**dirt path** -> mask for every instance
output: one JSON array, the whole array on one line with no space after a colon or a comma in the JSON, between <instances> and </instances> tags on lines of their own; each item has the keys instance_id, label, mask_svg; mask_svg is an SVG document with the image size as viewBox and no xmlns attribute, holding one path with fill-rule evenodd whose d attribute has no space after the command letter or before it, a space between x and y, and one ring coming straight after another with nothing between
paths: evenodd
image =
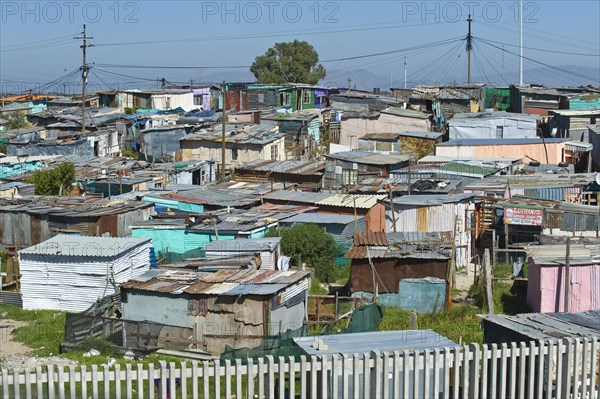
<instances>
[{"instance_id":1,"label":"dirt path","mask_svg":"<svg viewBox=\"0 0 600 399\"><path fill-rule=\"evenodd\" d=\"M29 324L29 322L9 320L10 319L2 319L0 322L0 364L2 368L12 369L16 368L23 369L28 368L33 369L39 366L43 366L53 364L63 366L76 365L75 361L58 357L38 357L33 355L33 350L25 345L15 340L12 333L15 329Z\"/></svg>"}]
</instances>

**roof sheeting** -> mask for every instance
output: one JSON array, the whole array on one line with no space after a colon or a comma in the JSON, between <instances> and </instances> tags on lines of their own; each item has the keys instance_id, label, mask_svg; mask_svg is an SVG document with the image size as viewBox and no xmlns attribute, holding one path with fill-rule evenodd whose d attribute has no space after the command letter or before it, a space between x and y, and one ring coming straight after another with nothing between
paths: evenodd
<instances>
[{"instance_id":1,"label":"roof sheeting","mask_svg":"<svg viewBox=\"0 0 600 399\"><path fill-rule=\"evenodd\" d=\"M374 350L381 351L414 350L440 348L458 348L458 345L443 336L436 333L431 330L405 330L401 331L382 331L347 334L325 335L293 338L295 343L308 355L341 354L364 353L368 353ZM320 339L327 345L327 349L323 350L318 350L312 346L315 339Z\"/></svg>"},{"instance_id":2,"label":"roof sheeting","mask_svg":"<svg viewBox=\"0 0 600 399\"><path fill-rule=\"evenodd\" d=\"M131 280L123 285L121 289L129 289L172 294L176 295L183 293L198 295L215 295L228 296L251 295L271 295L283 290L309 277L310 272L294 271L263 270L243 269L222 269L215 272L195 272L175 270L166 270L162 273L143 281L139 279Z\"/></svg>"},{"instance_id":3,"label":"roof sheeting","mask_svg":"<svg viewBox=\"0 0 600 399\"><path fill-rule=\"evenodd\" d=\"M345 207L370 209L380 201L387 197L384 194L380 195L355 195L337 194L328 197L317 202L316 201L316 205L338 206Z\"/></svg>"},{"instance_id":4,"label":"roof sheeting","mask_svg":"<svg viewBox=\"0 0 600 399\"><path fill-rule=\"evenodd\" d=\"M27 255L62 256L95 257L109 258L118 256L129 251L133 248L151 241L151 238L123 238L101 237L94 237L71 235L58 235L41 243L19 251L20 256Z\"/></svg>"}]
</instances>

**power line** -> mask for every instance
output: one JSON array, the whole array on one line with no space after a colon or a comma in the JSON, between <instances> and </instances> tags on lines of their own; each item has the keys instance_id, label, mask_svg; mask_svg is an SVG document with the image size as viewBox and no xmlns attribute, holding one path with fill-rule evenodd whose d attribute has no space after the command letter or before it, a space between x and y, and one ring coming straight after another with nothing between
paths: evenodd
<instances>
[{"instance_id":1,"label":"power line","mask_svg":"<svg viewBox=\"0 0 600 399\"><path fill-rule=\"evenodd\" d=\"M600 81L600 78L597 77L595 78L584 75L571 71L558 67L524 56L522 57L518 54L512 52L480 39L479 39L481 43L485 44L485 45L493 47L507 53L521 58L540 65L571 75L579 77L583 79L589 80L593 82Z\"/></svg>"},{"instance_id":2,"label":"power line","mask_svg":"<svg viewBox=\"0 0 600 399\"><path fill-rule=\"evenodd\" d=\"M549 52L557 54L573 55L578 56L582 56L595 57L600 58L600 53L597 54L583 53L570 52L558 51L550 49L545 49L530 47L523 46L523 49L538 51ZM519 45L510 44L483 38L477 37L479 40L503 45L513 47L519 47Z\"/></svg>"}]
</instances>

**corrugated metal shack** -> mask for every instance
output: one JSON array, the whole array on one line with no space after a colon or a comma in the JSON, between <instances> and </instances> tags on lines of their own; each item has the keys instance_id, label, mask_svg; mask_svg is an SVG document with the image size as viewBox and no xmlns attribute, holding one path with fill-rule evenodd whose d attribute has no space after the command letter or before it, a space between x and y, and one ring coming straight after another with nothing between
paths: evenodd
<instances>
[{"instance_id":1,"label":"corrugated metal shack","mask_svg":"<svg viewBox=\"0 0 600 399\"><path fill-rule=\"evenodd\" d=\"M307 315L306 309L310 272L292 271L258 271L250 269L224 269L213 273L165 270L160 274L147 279L134 279L122 285L123 318L127 320L147 321L179 327L189 331L190 343L195 341L199 348L216 355L222 353L227 345L232 348L253 348L260 344L262 337L300 328Z\"/></svg>"},{"instance_id":2,"label":"corrugated metal shack","mask_svg":"<svg viewBox=\"0 0 600 399\"><path fill-rule=\"evenodd\" d=\"M552 340L562 338L594 337L600 335L600 310L594 310L585 312L533 313L511 315L481 315L484 332L484 344L494 343L527 342L534 340Z\"/></svg>"},{"instance_id":3,"label":"corrugated metal shack","mask_svg":"<svg viewBox=\"0 0 600 399\"><path fill-rule=\"evenodd\" d=\"M269 181L287 183L304 187L321 187L321 183L325 166L324 162L304 161L295 161L291 160L285 161L272 161L260 159L244 164L235 167L234 172L236 179L240 181Z\"/></svg>"},{"instance_id":4,"label":"corrugated metal shack","mask_svg":"<svg viewBox=\"0 0 600 399\"><path fill-rule=\"evenodd\" d=\"M349 286L351 292L361 292L398 293L401 280L408 278L422 279L428 277L435 277L446 281L449 265L451 250L451 245L438 233L374 233L369 232L361 234L355 234L352 247L348 250L346 257L351 259L351 268ZM445 295L441 301L445 304Z\"/></svg>"},{"instance_id":5,"label":"corrugated metal shack","mask_svg":"<svg viewBox=\"0 0 600 399\"><path fill-rule=\"evenodd\" d=\"M383 200L389 208L386 212L387 232L413 231L425 233L433 232L449 234L451 238L455 233L456 257L456 265L464 265L471 262L474 241L470 230L476 225L477 213L474 194L461 194L433 195L414 195L398 197L393 199L393 208L389 207L389 199Z\"/></svg>"},{"instance_id":6,"label":"corrugated metal shack","mask_svg":"<svg viewBox=\"0 0 600 399\"><path fill-rule=\"evenodd\" d=\"M271 238L251 239L227 240L216 241L206 245L206 257L210 260L215 260L227 258L239 258L258 255L261 261L259 267L262 270L274 270L278 269L278 261L281 256L281 249L280 244L281 238L277 237L269 237Z\"/></svg>"},{"instance_id":7,"label":"corrugated metal shack","mask_svg":"<svg viewBox=\"0 0 600 399\"><path fill-rule=\"evenodd\" d=\"M322 214L329 213L333 213L341 215L359 215L365 217L365 227L366 231L381 232L385 232L385 207L381 201L386 198L386 194L370 194L364 195L334 194L318 201L314 204L318 207L318 213Z\"/></svg>"},{"instance_id":8,"label":"corrugated metal shack","mask_svg":"<svg viewBox=\"0 0 600 399\"><path fill-rule=\"evenodd\" d=\"M48 309L66 311L84 311L100 298L114 294L118 285L147 271L150 266L150 239L126 238L90 237L59 235L32 247L19 251L19 261L21 276L21 288L24 309Z\"/></svg>"},{"instance_id":9,"label":"corrugated metal shack","mask_svg":"<svg viewBox=\"0 0 600 399\"><path fill-rule=\"evenodd\" d=\"M71 234L89 236L101 236L107 234L113 237L123 237L131 234L131 224L149 219L154 212L151 204L133 200L125 201L116 200L110 201L92 197L30 197L10 200L6 199L0 199L0 248L12 251L21 248L26 248L44 241L58 234Z\"/></svg>"},{"instance_id":10,"label":"corrugated metal shack","mask_svg":"<svg viewBox=\"0 0 600 399\"><path fill-rule=\"evenodd\" d=\"M566 245L547 245L545 246L529 246L527 250L528 256L528 275L527 302L534 311L541 312L551 312L600 310L600 245L571 245L569 260L569 287L566 287ZM565 309L565 297L568 291L569 308Z\"/></svg>"}]
</instances>

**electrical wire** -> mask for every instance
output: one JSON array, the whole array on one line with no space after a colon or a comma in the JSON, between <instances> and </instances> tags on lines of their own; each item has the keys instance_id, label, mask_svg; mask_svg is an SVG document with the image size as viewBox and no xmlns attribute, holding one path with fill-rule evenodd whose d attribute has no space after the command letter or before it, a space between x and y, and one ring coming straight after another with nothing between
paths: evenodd
<instances>
[{"instance_id":1,"label":"electrical wire","mask_svg":"<svg viewBox=\"0 0 600 399\"><path fill-rule=\"evenodd\" d=\"M518 57L543 66L574 76L582 78L593 82L600 81L600 78L596 77L597 78L591 77L581 74L548 64L537 60L514 53L510 51L497 46L491 43L489 43L484 40L479 39L480 42L486 45L500 50L504 52Z\"/></svg>"}]
</instances>

